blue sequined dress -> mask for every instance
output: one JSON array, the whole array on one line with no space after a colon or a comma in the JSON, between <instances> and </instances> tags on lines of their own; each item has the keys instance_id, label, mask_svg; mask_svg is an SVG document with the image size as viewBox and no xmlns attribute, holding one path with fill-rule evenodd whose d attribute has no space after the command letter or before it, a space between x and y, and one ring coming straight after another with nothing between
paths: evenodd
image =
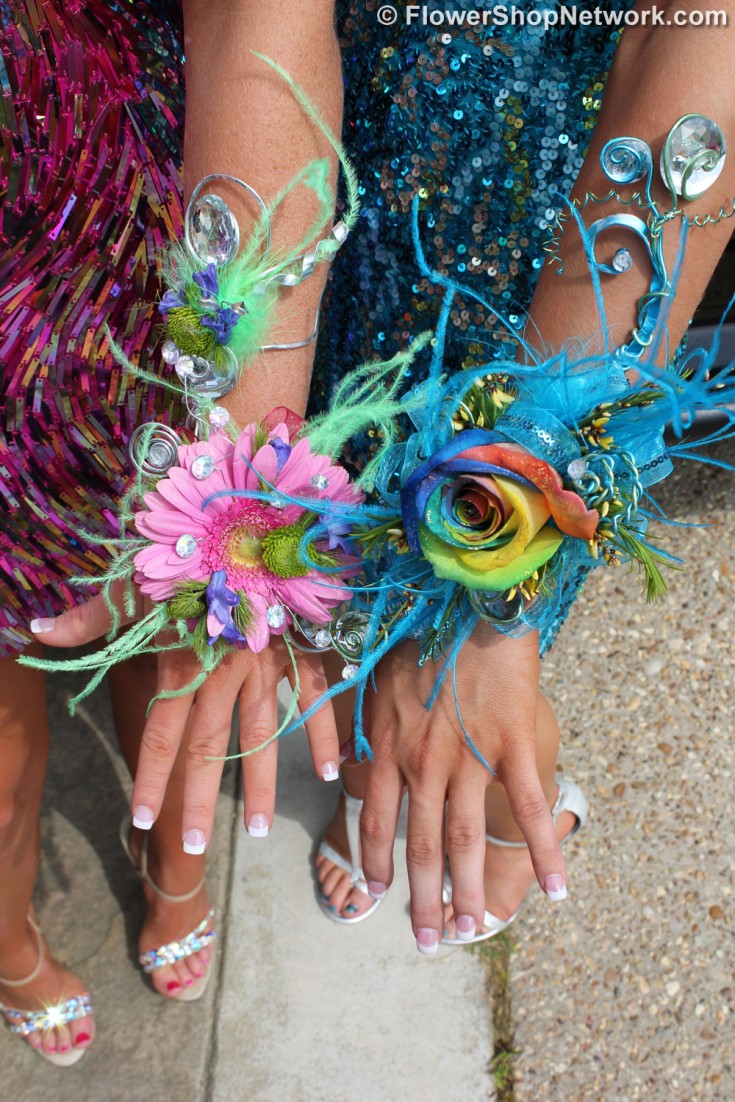
<instances>
[{"instance_id":1,"label":"blue sequined dress","mask_svg":"<svg viewBox=\"0 0 735 1102\"><path fill-rule=\"evenodd\" d=\"M312 409L323 408L343 374L367 360L389 357L417 333L436 324L442 292L418 274L411 237L411 206L418 193L423 247L431 265L487 298L511 323L520 322L529 305L555 212L562 208L581 165L599 110L605 81L619 37L615 30L585 26L435 27L418 22L406 27L402 14L394 26L382 26L377 15L383 0L339 0L337 8L345 78L344 142L361 178L362 208L358 229L334 262L326 296L312 392ZM449 369L486 362L507 338L507 330L474 299L454 302L447 345ZM570 585L559 619L541 640L542 651L548 649L583 580L577 576ZM429 11L482 10L482 3L428 4ZM368 436L356 443L356 463L376 445ZM622 14L633 6L633 0L613 0L605 9ZM557 3L516 4L526 10L555 10ZM588 10L587 3L566 3L566 9Z\"/></svg>"}]
</instances>

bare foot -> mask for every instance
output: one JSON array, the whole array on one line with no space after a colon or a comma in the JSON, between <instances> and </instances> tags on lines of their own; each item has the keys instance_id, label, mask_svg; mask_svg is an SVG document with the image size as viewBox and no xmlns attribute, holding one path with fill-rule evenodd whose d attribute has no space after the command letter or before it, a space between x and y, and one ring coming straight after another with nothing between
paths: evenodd
<instances>
[{"instance_id":1,"label":"bare foot","mask_svg":"<svg viewBox=\"0 0 735 1102\"><path fill-rule=\"evenodd\" d=\"M516 848L502 847L487 842L485 856L484 878L486 910L505 922L517 911L530 887L537 881L527 847ZM556 828L557 838L561 841L569 834L577 821L577 816L572 811L564 811L557 819ZM457 937L452 904L445 905L445 937L453 940Z\"/></svg>"},{"instance_id":2,"label":"bare foot","mask_svg":"<svg viewBox=\"0 0 735 1102\"><path fill-rule=\"evenodd\" d=\"M5 1007L25 1011L45 1010L85 994L85 986L74 974L61 966L51 955L44 941L43 960L39 973L30 983L17 986L7 986L0 981L0 1002ZM52 1054L68 1054L74 1049L87 1049L95 1036L95 1024L90 1015L64 1025L29 1034L27 1040L31 1047ZM5 941L0 950L0 976L10 980L19 980L32 974L39 961L39 940L31 925L27 925L16 942Z\"/></svg>"},{"instance_id":3,"label":"bare foot","mask_svg":"<svg viewBox=\"0 0 735 1102\"><path fill-rule=\"evenodd\" d=\"M375 904L372 898L359 889L351 887L350 877L348 873L336 865L327 857L322 854L317 854L315 861L319 889L325 902L334 913L342 917L354 919ZM342 793L334 816L327 828L322 840L329 845L349 863L350 859L349 846L347 837L344 793Z\"/></svg>"},{"instance_id":4,"label":"bare foot","mask_svg":"<svg viewBox=\"0 0 735 1102\"><path fill-rule=\"evenodd\" d=\"M188 901L170 902L158 895L149 884L143 881L142 885L147 904L147 910L138 945L141 954L157 950L170 943L181 940L194 931L207 916L210 908L209 896L205 885ZM192 890L201 879L204 871L204 859L176 854L165 863L157 851L155 829L149 839L148 874L155 884L170 895L183 895ZM159 993L168 998L180 998L199 980L205 976L213 955L213 946L209 946L171 965L164 965L150 973L151 982ZM140 832L133 829L130 845L134 858L139 861L141 843ZM212 929L209 923L205 929Z\"/></svg>"}]
</instances>

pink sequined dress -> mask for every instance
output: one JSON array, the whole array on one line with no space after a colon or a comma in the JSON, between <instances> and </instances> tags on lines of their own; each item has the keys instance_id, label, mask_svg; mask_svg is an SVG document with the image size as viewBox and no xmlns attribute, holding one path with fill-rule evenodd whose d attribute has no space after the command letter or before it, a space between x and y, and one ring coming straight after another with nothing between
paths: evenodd
<instances>
[{"instance_id":1,"label":"pink sequined dress","mask_svg":"<svg viewBox=\"0 0 735 1102\"><path fill-rule=\"evenodd\" d=\"M115 504L129 474L127 443L136 425L154 418L179 423L181 411L167 407L166 391L127 378L111 359L107 329L129 357L154 372L160 370L160 357L153 357L159 321L155 306L160 290L156 256L163 244L182 232L181 166L183 111L181 8L177 2L145 4L123 0L0 0L0 653L11 654L26 645L30 619L56 613L81 599L72 577L92 574L108 560L106 549L84 535L115 536Z\"/></svg>"}]
</instances>

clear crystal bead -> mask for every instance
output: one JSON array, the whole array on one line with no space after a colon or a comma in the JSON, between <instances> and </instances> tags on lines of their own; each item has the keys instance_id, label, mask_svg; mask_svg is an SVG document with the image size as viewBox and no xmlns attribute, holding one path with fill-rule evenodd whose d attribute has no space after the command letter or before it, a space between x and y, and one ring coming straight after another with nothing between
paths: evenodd
<instances>
[{"instance_id":1,"label":"clear crystal bead","mask_svg":"<svg viewBox=\"0 0 735 1102\"><path fill-rule=\"evenodd\" d=\"M230 418L229 412L222 407L214 407L209 414L209 423L216 428L225 428L229 422Z\"/></svg>"},{"instance_id":2,"label":"clear crystal bead","mask_svg":"<svg viewBox=\"0 0 735 1102\"><path fill-rule=\"evenodd\" d=\"M286 620L286 611L283 605L276 604L268 607L266 615L268 625L272 628L276 629L282 627Z\"/></svg>"},{"instance_id":3,"label":"clear crystal bead","mask_svg":"<svg viewBox=\"0 0 735 1102\"><path fill-rule=\"evenodd\" d=\"M229 263L236 257L239 249L240 237L238 223L228 206L220 197L212 194L206 194L198 197L189 213L190 243L197 256L206 264L213 263L219 266Z\"/></svg>"},{"instance_id":4,"label":"clear crystal bead","mask_svg":"<svg viewBox=\"0 0 735 1102\"><path fill-rule=\"evenodd\" d=\"M668 164L670 177L677 194L692 200L704 193L719 177L724 167L726 158L726 144L722 131L712 120L700 115L694 115L682 120L671 132L661 156L661 171L666 179L665 169ZM702 157L702 164L693 166L692 162L703 153L709 153L709 157ZM685 179L688 167L692 168L691 174Z\"/></svg>"},{"instance_id":5,"label":"clear crystal bead","mask_svg":"<svg viewBox=\"0 0 735 1102\"><path fill-rule=\"evenodd\" d=\"M172 464L171 449L168 443L159 440L153 442L150 446L146 459L150 467L157 471L165 472Z\"/></svg>"},{"instance_id":6,"label":"clear crystal bead","mask_svg":"<svg viewBox=\"0 0 735 1102\"><path fill-rule=\"evenodd\" d=\"M180 353L176 344L172 340L168 340L162 345L161 353L163 360L168 364L175 364L179 358Z\"/></svg>"},{"instance_id":7,"label":"clear crystal bead","mask_svg":"<svg viewBox=\"0 0 735 1102\"><path fill-rule=\"evenodd\" d=\"M314 636L314 645L320 649L325 649L329 647L332 641L331 633L326 629L319 629Z\"/></svg>"},{"instance_id":8,"label":"clear crystal bead","mask_svg":"<svg viewBox=\"0 0 735 1102\"><path fill-rule=\"evenodd\" d=\"M347 681L352 680L359 671L359 666L349 663L342 669L342 678Z\"/></svg>"},{"instance_id":9,"label":"clear crystal bead","mask_svg":"<svg viewBox=\"0 0 735 1102\"><path fill-rule=\"evenodd\" d=\"M180 355L177 359L175 366L176 373L181 380L188 380L194 377L196 373L194 362L191 356L187 355Z\"/></svg>"},{"instance_id":10,"label":"clear crystal bead","mask_svg":"<svg viewBox=\"0 0 735 1102\"><path fill-rule=\"evenodd\" d=\"M284 499L279 497L274 496L269 500L270 507L276 510L280 511L286 508L286 503Z\"/></svg>"},{"instance_id":11,"label":"clear crystal bead","mask_svg":"<svg viewBox=\"0 0 735 1102\"><path fill-rule=\"evenodd\" d=\"M185 534L178 538L175 547L177 555L181 558L189 558L195 553L197 546L197 540L190 534Z\"/></svg>"},{"instance_id":12,"label":"clear crystal bead","mask_svg":"<svg viewBox=\"0 0 735 1102\"><path fill-rule=\"evenodd\" d=\"M567 469L568 475L572 480L576 480L582 477L587 472L587 463L581 457L570 462Z\"/></svg>"},{"instance_id":13,"label":"clear crystal bead","mask_svg":"<svg viewBox=\"0 0 735 1102\"><path fill-rule=\"evenodd\" d=\"M329 487L329 479L323 473L318 475L315 475L310 478L310 484L321 491Z\"/></svg>"},{"instance_id":14,"label":"clear crystal bead","mask_svg":"<svg viewBox=\"0 0 735 1102\"><path fill-rule=\"evenodd\" d=\"M191 472L194 478L198 480L205 480L212 474L215 468L214 460L208 455L200 455L193 462L191 468Z\"/></svg>"},{"instance_id":15,"label":"clear crystal bead","mask_svg":"<svg viewBox=\"0 0 735 1102\"><path fill-rule=\"evenodd\" d=\"M629 271L633 266L633 257L629 250L625 248L620 248L615 254L612 260L612 266L616 272L623 273Z\"/></svg>"}]
</instances>

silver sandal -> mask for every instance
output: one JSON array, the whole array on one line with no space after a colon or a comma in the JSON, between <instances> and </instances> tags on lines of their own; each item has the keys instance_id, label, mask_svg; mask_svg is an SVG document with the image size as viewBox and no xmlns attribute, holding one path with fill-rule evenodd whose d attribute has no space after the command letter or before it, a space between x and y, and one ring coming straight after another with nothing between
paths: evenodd
<instances>
[{"instance_id":1,"label":"silver sandal","mask_svg":"<svg viewBox=\"0 0 735 1102\"><path fill-rule=\"evenodd\" d=\"M349 862L328 843L322 839L316 854L324 857L349 875L351 888L356 889L369 896L367 885L360 862L360 818L364 801L351 795L343 788L345 803L346 829L350 858ZM327 917L338 924L356 924L371 916L384 900L374 899L371 906L365 911L353 917L339 914L322 893L317 879L317 897L320 908Z\"/></svg>"},{"instance_id":2,"label":"silver sandal","mask_svg":"<svg viewBox=\"0 0 735 1102\"><path fill-rule=\"evenodd\" d=\"M184 937L139 955L138 959L144 972L149 975L160 969L187 958L212 944L218 935L214 925L215 909L211 909L193 931ZM120 826L120 840L126 854L141 880L145 883L161 898L170 903L184 903L195 897L204 885L204 879L191 891L182 895L172 895L164 891L153 881L147 869L148 834L143 833L139 864L130 849L130 835L132 820L128 814ZM183 1002L195 1002L205 993L213 971L213 961L209 960L205 975L194 981L191 987L183 989L180 995L164 996Z\"/></svg>"},{"instance_id":3,"label":"silver sandal","mask_svg":"<svg viewBox=\"0 0 735 1102\"><path fill-rule=\"evenodd\" d=\"M568 811L576 816L577 821L569 832L561 841L562 846L583 827L588 815L588 803L580 787L575 783L560 776L557 780L558 790L557 797L551 811L552 819L555 825L562 812ZM519 915L523 905L523 902L508 919L500 919L491 912L486 910L484 916L482 930L467 940L445 937L441 939L441 944L451 946L459 946L477 943L497 935L509 927ZM509 841L486 834L486 841L495 845L508 848L527 848L527 842ZM452 898L452 884L448 866L444 876L442 897L444 905L450 903Z\"/></svg>"},{"instance_id":4,"label":"silver sandal","mask_svg":"<svg viewBox=\"0 0 735 1102\"><path fill-rule=\"evenodd\" d=\"M0 1004L0 1012L8 1023L11 1033L26 1038L35 1033L39 1033L66 1025L76 1020L93 1015L93 1008L87 992L38 1011L21 1010ZM2 985L8 987L19 987L33 982L39 974L45 959L43 936L39 927L30 915L26 919L36 935L39 949L39 960L30 975L20 980L9 980L0 978ZM84 1055L87 1047L75 1047L68 1053L53 1053L34 1048L37 1053L51 1063L60 1067L69 1067L77 1063Z\"/></svg>"}]
</instances>

